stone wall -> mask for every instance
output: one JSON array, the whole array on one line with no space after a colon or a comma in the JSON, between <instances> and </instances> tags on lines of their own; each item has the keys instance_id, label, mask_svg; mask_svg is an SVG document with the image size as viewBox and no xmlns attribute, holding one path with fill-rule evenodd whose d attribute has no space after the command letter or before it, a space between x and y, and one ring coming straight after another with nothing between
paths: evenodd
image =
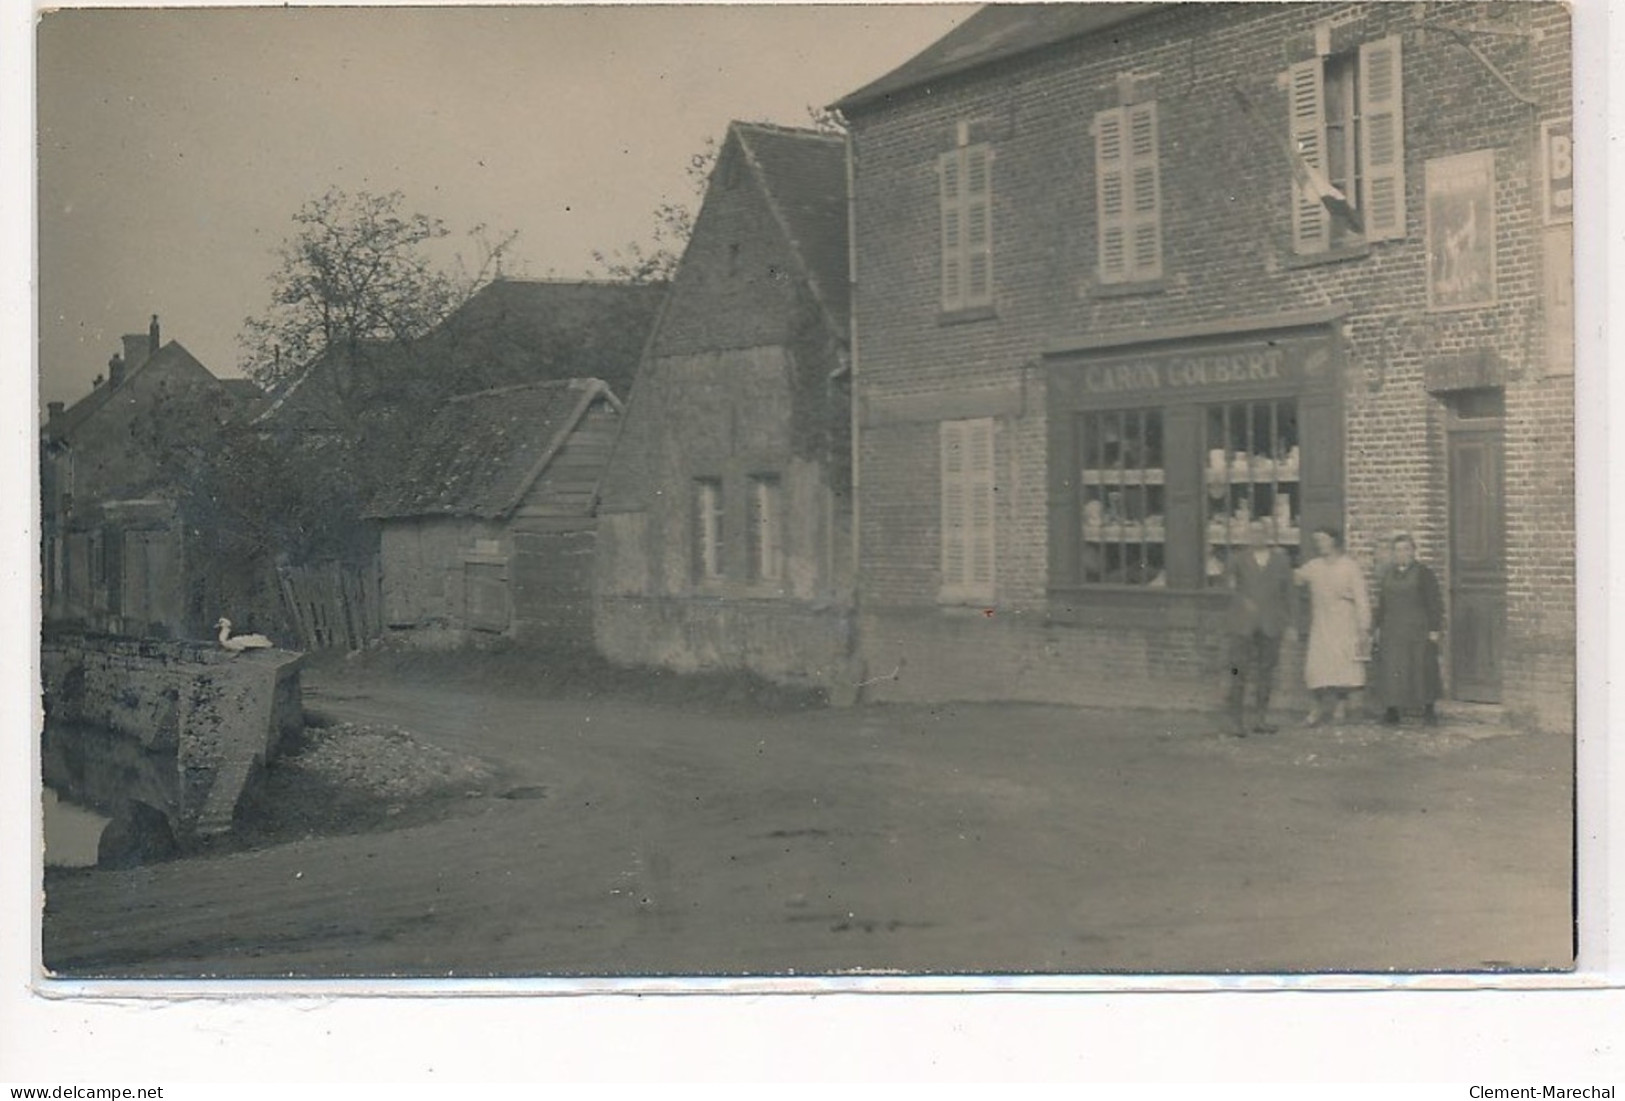
<instances>
[{"instance_id":1,"label":"stone wall","mask_svg":"<svg viewBox=\"0 0 1625 1101\"><path fill-rule=\"evenodd\" d=\"M273 649L233 654L206 644L125 640L92 636L57 636L44 640L41 652L46 722L42 742L43 780L69 799L116 816L133 802L145 803L161 810L182 842L229 830L238 800L253 777L303 725L299 654Z\"/></svg>"},{"instance_id":2,"label":"stone wall","mask_svg":"<svg viewBox=\"0 0 1625 1101\"><path fill-rule=\"evenodd\" d=\"M834 687L849 675L851 618L849 609L769 600L701 600L646 596L599 596L593 604L596 647L610 660L629 665L654 665L685 673L707 670L747 671L783 683Z\"/></svg>"}]
</instances>

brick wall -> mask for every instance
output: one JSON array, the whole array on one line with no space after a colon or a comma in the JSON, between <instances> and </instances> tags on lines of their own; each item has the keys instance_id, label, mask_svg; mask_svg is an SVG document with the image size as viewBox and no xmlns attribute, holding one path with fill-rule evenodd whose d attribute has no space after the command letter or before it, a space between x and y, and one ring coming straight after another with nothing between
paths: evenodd
<instances>
[{"instance_id":1,"label":"brick wall","mask_svg":"<svg viewBox=\"0 0 1625 1101\"><path fill-rule=\"evenodd\" d=\"M1115 28L1101 39L1053 46L854 112L858 280L853 308L861 345L857 399L864 413L859 500L864 647L879 638L911 661L1040 683L1020 662L1054 663L1046 647L1014 643L955 651L964 625L932 607L938 583L936 422L948 415L999 417L998 605L1077 648L1092 644L1042 623L1048 569L1042 350L1059 339L1332 306L1347 313L1338 333L1344 347L1345 507L1350 549L1368 565L1396 527L1414 531L1424 560L1447 562L1443 401L1424 386L1425 366L1454 355L1489 353L1505 372L1508 623L1505 700L1550 721L1573 685L1573 385L1545 370L1537 141L1540 120L1569 113L1567 17L1558 4L1290 4L1174 6ZM1292 174L1276 141L1287 133L1286 97L1276 76L1310 52L1316 19L1332 19L1334 53L1394 32L1403 36L1407 222L1405 236L1346 256L1309 259L1293 254L1288 214ZM1118 103L1117 75L1143 73L1158 107L1164 278L1146 288L1103 287L1097 280L1092 116ZM1497 292L1493 306L1445 312L1428 310L1424 181L1428 159L1484 149L1494 150ZM991 316L953 317L939 314L937 162L962 124L992 147L994 306ZM1072 666L1071 694L1080 680L1102 695L1120 691L1125 676L1164 699L1167 677L1198 684L1209 659L1158 659ZM1154 642L1159 656L1188 651L1190 627L1174 625ZM1503 32L1459 36L1420 19ZM1491 65L1538 107L1521 102L1489 69Z\"/></svg>"}]
</instances>

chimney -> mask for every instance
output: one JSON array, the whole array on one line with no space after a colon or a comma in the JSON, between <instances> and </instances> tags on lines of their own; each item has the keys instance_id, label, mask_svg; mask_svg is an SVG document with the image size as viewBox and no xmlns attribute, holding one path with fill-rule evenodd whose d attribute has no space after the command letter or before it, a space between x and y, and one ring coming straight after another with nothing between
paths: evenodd
<instances>
[{"instance_id":1,"label":"chimney","mask_svg":"<svg viewBox=\"0 0 1625 1101\"><path fill-rule=\"evenodd\" d=\"M52 401L47 403L48 417L48 423L57 421L63 414L65 407L65 403L61 401Z\"/></svg>"},{"instance_id":2,"label":"chimney","mask_svg":"<svg viewBox=\"0 0 1625 1101\"><path fill-rule=\"evenodd\" d=\"M116 353L109 359L107 378L108 384L113 387L117 387L123 382L126 364L125 359ZM130 337L125 337L126 346L128 349Z\"/></svg>"},{"instance_id":3,"label":"chimney","mask_svg":"<svg viewBox=\"0 0 1625 1101\"><path fill-rule=\"evenodd\" d=\"M149 352L148 344L149 340L148 334L128 334L123 337L123 355L126 371L132 371L136 369L148 358Z\"/></svg>"},{"instance_id":4,"label":"chimney","mask_svg":"<svg viewBox=\"0 0 1625 1101\"><path fill-rule=\"evenodd\" d=\"M158 314L153 314L151 319L148 336L148 355L155 354L160 346L160 330Z\"/></svg>"}]
</instances>

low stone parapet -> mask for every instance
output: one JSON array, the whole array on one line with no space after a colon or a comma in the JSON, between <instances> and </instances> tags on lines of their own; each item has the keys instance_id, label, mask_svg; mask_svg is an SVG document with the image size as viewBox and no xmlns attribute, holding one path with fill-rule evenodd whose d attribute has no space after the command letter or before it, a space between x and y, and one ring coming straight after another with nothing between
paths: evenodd
<instances>
[{"instance_id":1,"label":"low stone parapet","mask_svg":"<svg viewBox=\"0 0 1625 1101\"><path fill-rule=\"evenodd\" d=\"M68 798L120 818L139 802L162 812L182 847L230 829L236 805L253 776L303 724L299 653L274 648L233 654L209 644L75 635L47 637L42 644L42 674L46 720L42 746L44 781Z\"/></svg>"}]
</instances>

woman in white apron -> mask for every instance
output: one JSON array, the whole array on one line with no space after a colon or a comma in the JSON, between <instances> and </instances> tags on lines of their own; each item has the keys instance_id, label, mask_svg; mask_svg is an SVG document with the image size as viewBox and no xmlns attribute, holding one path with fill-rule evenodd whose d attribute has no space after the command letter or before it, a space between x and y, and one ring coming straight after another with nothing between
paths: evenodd
<instances>
[{"instance_id":1,"label":"woman in white apron","mask_svg":"<svg viewBox=\"0 0 1625 1101\"><path fill-rule=\"evenodd\" d=\"M1365 686L1371 613L1363 574L1357 563L1344 553L1340 532L1325 526L1313 532L1317 556L1296 570L1296 581L1309 587L1311 619L1304 669L1306 683L1316 701L1307 719L1308 725L1317 725L1329 712L1333 721L1345 720L1348 694Z\"/></svg>"}]
</instances>

